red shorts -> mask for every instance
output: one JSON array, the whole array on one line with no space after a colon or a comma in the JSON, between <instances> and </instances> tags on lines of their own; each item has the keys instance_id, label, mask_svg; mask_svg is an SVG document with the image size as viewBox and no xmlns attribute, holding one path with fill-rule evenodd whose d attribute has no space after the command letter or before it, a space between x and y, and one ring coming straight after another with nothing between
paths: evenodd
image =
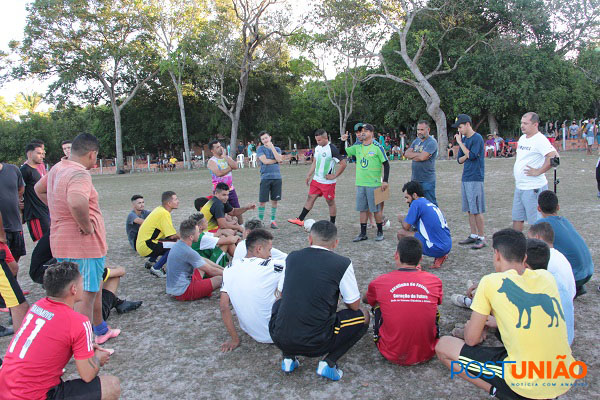
<instances>
[{"instance_id":1,"label":"red shorts","mask_svg":"<svg viewBox=\"0 0 600 400\"><path fill-rule=\"evenodd\" d=\"M191 301L211 296L213 289L212 282L209 278L203 279L201 274L199 270L195 269L193 273L191 282L187 289L183 294L179 296L175 296L175 299L181 301Z\"/></svg>"},{"instance_id":2,"label":"red shorts","mask_svg":"<svg viewBox=\"0 0 600 400\"><path fill-rule=\"evenodd\" d=\"M15 261L15 260L8 246L4 243L0 242L0 251L4 251L5 253L5 262L8 264Z\"/></svg>"},{"instance_id":3,"label":"red shorts","mask_svg":"<svg viewBox=\"0 0 600 400\"><path fill-rule=\"evenodd\" d=\"M313 195L322 196L326 199L330 200L335 199L335 191L336 185L335 183L329 184L324 184L320 183L313 179L311 182L309 189L309 195Z\"/></svg>"}]
</instances>

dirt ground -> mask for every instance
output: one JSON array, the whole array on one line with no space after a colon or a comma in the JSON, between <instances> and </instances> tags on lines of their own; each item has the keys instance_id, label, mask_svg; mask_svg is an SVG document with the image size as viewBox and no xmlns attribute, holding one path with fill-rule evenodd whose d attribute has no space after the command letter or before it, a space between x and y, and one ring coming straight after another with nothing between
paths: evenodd
<instances>
[{"instance_id":1,"label":"dirt ground","mask_svg":"<svg viewBox=\"0 0 600 400\"><path fill-rule=\"evenodd\" d=\"M329 382L316 378L316 359L301 358L301 367L288 377L280 371L280 352L272 345L258 344L239 329L242 345L232 353L222 354L218 346L228 338L218 309L218 296L194 302L181 303L170 299L165 293L165 281L152 276L143 267L144 261L128 245L124 227L132 193L144 194L149 210L160 204L160 194L166 190L174 190L181 200L179 209L172 212L175 226L192 213L194 198L209 194L211 177L206 169L160 173L94 177L106 223L109 247L107 264L127 267L127 274L121 283L118 297L145 302L138 311L120 316L115 313L109 318L109 324L122 330L121 336L106 343L117 351L101 372L121 378L123 399L221 399L340 398L380 399L395 398L449 399L485 399L486 394L459 379L450 380L450 373L435 359L417 366L401 367L389 363L381 357L371 339L371 330L339 363L345 374L341 382ZM465 323L470 311L450 305L450 294L464 291L466 281L493 272L491 247L476 251L457 245L469 234L466 215L461 212L460 179L462 168L454 161L437 161L437 198L452 232L454 246L449 258L440 270L430 270L443 280L445 296L441 309L441 335L449 334L456 323ZM353 260L360 291L364 292L371 279L394 268L395 232L399 226L396 216L407 211L400 189L410 177L410 161L392 161L391 198L386 204L385 213L393 223L383 242L373 242L375 231L370 231L370 240L356 244L350 241L358 232L358 215L354 210L354 163L350 165L337 183L338 224L340 243L337 251ZM600 232L598 228L600 201L596 196L595 166L597 157L572 152L564 153L559 171L560 214L570 219L591 248L595 264L600 265ZM600 349L597 344L600 296L596 288L600 282L596 275L587 286L589 293L575 301L575 339L572 347L575 358L587 364L588 374L582 387L574 387L560 399L585 399L600 398ZM282 166L284 190L277 216L280 228L275 234L274 246L287 252L307 246L307 233L285 220L298 215L306 198L307 188L304 183L308 165L289 166ZM489 238L494 231L511 226L510 214L514 184L512 169L515 159L488 159L486 163L486 233ZM257 201L259 176L257 169L245 169L234 172L234 183L242 204ZM23 288L33 291L28 297L32 304L43 295L42 288L32 282L27 274L30 257L21 258L19 278ZM328 218L326 203L320 199L308 217L318 220ZM69 363L66 379L76 376L74 364ZM6 349L9 338L1 338L0 349ZM26 233L28 254L34 246ZM0 316L0 323L7 325L7 316ZM423 265L429 265L433 260L425 258Z\"/></svg>"}]
</instances>

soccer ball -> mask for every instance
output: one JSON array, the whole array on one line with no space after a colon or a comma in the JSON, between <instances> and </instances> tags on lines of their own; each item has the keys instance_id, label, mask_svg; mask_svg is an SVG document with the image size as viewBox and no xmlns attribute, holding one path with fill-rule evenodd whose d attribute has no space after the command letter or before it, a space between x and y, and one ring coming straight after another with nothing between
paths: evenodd
<instances>
[{"instance_id":1,"label":"soccer ball","mask_svg":"<svg viewBox=\"0 0 600 400\"><path fill-rule=\"evenodd\" d=\"M313 219L308 219L304 221L304 225L303 226L305 231L309 233L312 227L315 222L315 220Z\"/></svg>"}]
</instances>

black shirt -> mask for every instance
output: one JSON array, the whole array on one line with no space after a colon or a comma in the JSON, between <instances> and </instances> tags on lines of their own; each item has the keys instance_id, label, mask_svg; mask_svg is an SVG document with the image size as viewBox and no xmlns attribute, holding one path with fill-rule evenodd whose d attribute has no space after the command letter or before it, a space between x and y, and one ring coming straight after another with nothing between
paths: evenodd
<instances>
[{"instance_id":1,"label":"black shirt","mask_svg":"<svg viewBox=\"0 0 600 400\"><path fill-rule=\"evenodd\" d=\"M17 166L10 164L2 163L2 170L0 170L0 212L2 215L3 223L5 231L10 232L22 232L22 227L21 214L19 208L19 188L24 185L21 173Z\"/></svg>"},{"instance_id":2,"label":"black shirt","mask_svg":"<svg viewBox=\"0 0 600 400\"><path fill-rule=\"evenodd\" d=\"M34 189L35 184L41 179L41 175L37 169L32 167L27 164L23 164L20 169L25 184L24 199L24 217L26 221L38 218L49 218L49 210L45 203L42 202L37 195Z\"/></svg>"},{"instance_id":3,"label":"black shirt","mask_svg":"<svg viewBox=\"0 0 600 400\"><path fill-rule=\"evenodd\" d=\"M271 335L274 342L288 351L301 353L310 352L326 352L333 336L339 293L340 282L351 263L350 259L324 249L309 247L289 254L286 260L286 268L281 300L275 321L271 321Z\"/></svg>"}]
</instances>

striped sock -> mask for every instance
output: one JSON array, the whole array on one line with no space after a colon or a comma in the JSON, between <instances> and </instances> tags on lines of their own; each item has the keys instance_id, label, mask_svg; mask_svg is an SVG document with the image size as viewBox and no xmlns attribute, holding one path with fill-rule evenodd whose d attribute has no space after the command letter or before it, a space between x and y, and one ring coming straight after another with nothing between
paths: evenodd
<instances>
[{"instance_id":1,"label":"striped sock","mask_svg":"<svg viewBox=\"0 0 600 400\"><path fill-rule=\"evenodd\" d=\"M259 206L258 209L258 216L261 221L264 219L265 209L264 205L263 207Z\"/></svg>"},{"instance_id":2,"label":"striped sock","mask_svg":"<svg viewBox=\"0 0 600 400\"><path fill-rule=\"evenodd\" d=\"M274 221L276 218L276 214L277 208L275 207L271 207L271 221Z\"/></svg>"}]
</instances>

